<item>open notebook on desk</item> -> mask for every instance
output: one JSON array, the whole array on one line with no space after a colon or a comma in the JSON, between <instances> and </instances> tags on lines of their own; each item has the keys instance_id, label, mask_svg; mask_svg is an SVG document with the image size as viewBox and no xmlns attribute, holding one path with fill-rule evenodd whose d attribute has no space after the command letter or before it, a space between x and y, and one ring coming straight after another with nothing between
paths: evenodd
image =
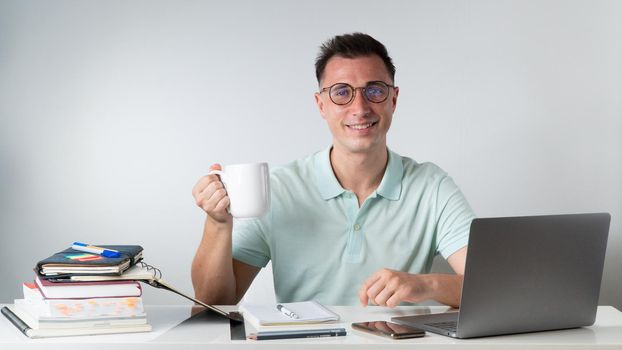
<instances>
[{"instance_id":1,"label":"open notebook on desk","mask_svg":"<svg viewBox=\"0 0 622 350\"><path fill-rule=\"evenodd\" d=\"M316 301L307 301L303 302L283 303L280 304L297 315L297 318L293 318L280 311L275 304L265 305L242 304L239 309L243 314L245 319L252 323L255 327L270 326L278 326L295 325L319 323L324 323L338 321L340 317L335 313Z\"/></svg>"}]
</instances>

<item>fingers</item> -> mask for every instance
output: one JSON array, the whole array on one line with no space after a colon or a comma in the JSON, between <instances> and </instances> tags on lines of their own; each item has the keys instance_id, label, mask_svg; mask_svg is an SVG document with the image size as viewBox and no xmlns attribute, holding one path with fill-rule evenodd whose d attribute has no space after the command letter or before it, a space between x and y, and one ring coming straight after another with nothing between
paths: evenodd
<instances>
[{"instance_id":1,"label":"fingers","mask_svg":"<svg viewBox=\"0 0 622 350\"><path fill-rule=\"evenodd\" d=\"M397 306L404 300L406 296L404 292L400 291L395 292L397 293L392 294L390 298L387 299L386 304L387 307L392 308Z\"/></svg>"},{"instance_id":2,"label":"fingers","mask_svg":"<svg viewBox=\"0 0 622 350\"><path fill-rule=\"evenodd\" d=\"M198 197L200 193L204 191L209 184L214 181L221 181L217 175L206 175L201 177L195 185L192 190L192 194L194 198L198 201ZM222 170L221 165L217 163L210 165L209 171L216 170Z\"/></svg>"},{"instance_id":3,"label":"fingers","mask_svg":"<svg viewBox=\"0 0 622 350\"><path fill-rule=\"evenodd\" d=\"M384 280L386 277L387 269L383 269L378 271L365 281L359 291L359 298L361 302L365 307L370 302L376 305L381 305L375 300L378 295L384 288Z\"/></svg>"},{"instance_id":4,"label":"fingers","mask_svg":"<svg viewBox=\"0 0 622 350\"><path fill-rule=\"evenodd\" d=\"M374 298L372 299L375 304L381 306L388 306L387 301L395 294L396 290L387 286L379 286L376 288L381 290L380 291L376 293Z\"/></svg>"},{"instance_id":5,"label":"fingers","mask_svg":"<svg viewBox=\"0 0 622 350\"><path fill-rule=\"evenodd\" d=\"M212 181L206 188L206 189L199 194L199 200L196 204L209 214L215 212L222 211L226 209L229 203L229 197L228 197L225 189L220 181Z\"/></svg>"},{"instance_id":6,"label":"fingers","mask_svg":"<svg viewBox=\"0 0 622 350\"><path fill-rule=\"evenodd\" d=\"M412 288L410 285L411 281L408 273L396 271L388 269L382 269L365 281L359 291L359 298L362 304L366 306L369 302L381 306L394 307L407 300L410 296L410 292Z\"/></svg>"},{"instance_id":7,"label":"fingers","mask_svg":"<svg viewBox=\"0 0 622 350\"><path fill-rule=\"evenodd\" d=\"M212 193L224 187L222 183L217 175L207 175L200 178L196 185L193 187L192 194L196 201L198 206L203 206L200 204L204 199L208 199L214 194Z\"/></svg>"},{"instance_id":8,"label":"fingers","mask_svg":"<svg viewBox=\"0 0 622 350\"><path fill-rule=\"evenodd\" d=\"M370 301L368 294L368 289L380 278L379 273L380 272L377 272L374 274L364 282L360 289L358 293L359 299L361 303L364 307L368 305Z\"/></svg>"},{"instance_id":9,"label":"fingers","mask_svg":"<svg viewBox=\"0 0 622 350\"><path fill-rule=\"evenodd\" d=\"M230 203L230 201L225 188L218 175L213 174L201 177L193 188L192 192L196 205L202 209L211 217L219 221L226 220L230 215L226 210ZM210 170L220 170L221 166L218 164L213 164L210 168Z\"/></svg>"},{"instance_id":10,"label":"fingers","mask_svg":"<svg viewBox=\"0 0 622 350\"><path fill-rule=\"evenodd\" d=\"M214 181L214 179L212 175L207 175L200 178L192 189L192 195L199 206L199 194L201 194L209 184L210 182Z\"/></svg>"}]
</instances>

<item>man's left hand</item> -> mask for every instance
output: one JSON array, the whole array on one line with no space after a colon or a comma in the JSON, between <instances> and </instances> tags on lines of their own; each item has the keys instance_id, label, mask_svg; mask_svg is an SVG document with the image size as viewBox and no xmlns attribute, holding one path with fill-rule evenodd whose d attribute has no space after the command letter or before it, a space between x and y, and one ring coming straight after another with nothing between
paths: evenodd
<instances>
[{"instance_id":1,"label":"man's left hand","mask_svg":"<svg viewBox=\"0 0 622 350\"><path fill-rule=\"evenodd\" d=\"M429 291L428 282L422 275L416 275L385 268L376 272L364 282L358 293L361 303L366 307L370 301L373 304L381 306L394 307L398 305L402 302L416 302L424 300L428 298Z\"/></svg>"}]
</instances>

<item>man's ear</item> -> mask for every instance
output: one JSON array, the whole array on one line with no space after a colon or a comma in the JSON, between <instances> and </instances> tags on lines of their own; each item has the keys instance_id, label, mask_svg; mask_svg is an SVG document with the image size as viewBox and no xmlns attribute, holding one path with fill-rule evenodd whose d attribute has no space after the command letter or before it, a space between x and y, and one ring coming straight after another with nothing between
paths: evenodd
<instances>
[{"instance_id":1,"label":"man's ear","mask_svg":"<svg viewBox=\"0 0 622 350\"><path fill-rule=\"evenodd\" d=\"M324 109L325 105L319 93L316 92L314 95L316 104L317 104L318 108L319 111L322 117L322 118L326 119L325 115L325 111Z\"/></svg>"},{"instance_id":2,"label":"man's ear","mask_svg":"<svg viewBox=\"0 0 622 350\"><path fill-rule=\"evenodd\" d=\"M397 100L399 92L399 87L395 87L394 90L394 94L392 98L392 102L393 106L392 105L393 112L394 112L396 108Z\"/></svg>"}]
</instances>

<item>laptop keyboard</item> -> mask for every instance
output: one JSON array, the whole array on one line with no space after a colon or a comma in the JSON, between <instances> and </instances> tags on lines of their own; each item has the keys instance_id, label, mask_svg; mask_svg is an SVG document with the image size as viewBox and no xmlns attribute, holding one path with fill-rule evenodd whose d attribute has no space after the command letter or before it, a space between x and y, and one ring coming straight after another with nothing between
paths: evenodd
<instances>
[{"instance_id":1,"label":"laptop keyboard","mask_svg":"<svg viewBox=\"0 0 622 350\"><path fill-rule=\"evenodd\" d=\"M457 321L450 321L446 322L440 322L426 323L425 325L429 326L443 329L452 332L456 332L457 325Z\"/></svg>"}]
</instances>

